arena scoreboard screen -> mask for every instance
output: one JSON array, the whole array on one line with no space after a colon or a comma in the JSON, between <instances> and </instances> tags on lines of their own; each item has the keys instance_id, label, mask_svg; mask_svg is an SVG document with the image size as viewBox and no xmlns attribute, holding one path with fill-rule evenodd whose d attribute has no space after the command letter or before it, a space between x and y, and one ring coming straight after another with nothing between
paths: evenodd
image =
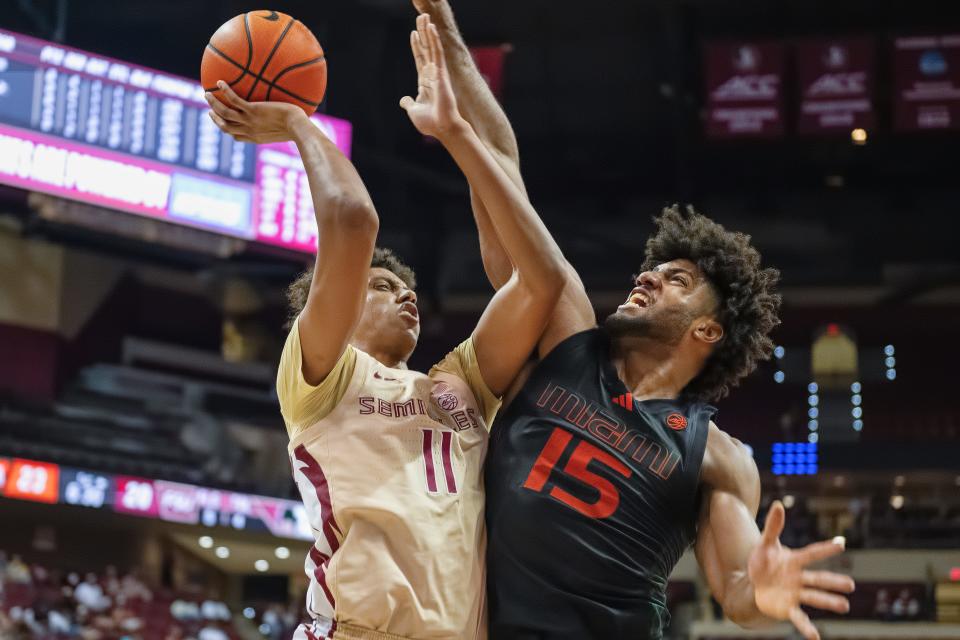
<instances>
[{"instance_id":1,"label":"arena scoreboard screen","mask_svg":"<svg viewBox=\"0 0 960 640\"><path fill-rule=\"evenodd\" d=\"M122 476L65 467L52 463L31 460L0 458L0 497L52 504L59 504L107 510L120 514L194 525L230 527L239 530L264 533L293 539L312 540L311 530L303 504L294 501L209 488L180 483L136 477Z\"/></svg>"},{"instance_id":2,"label":"arena scoreboard screen","mask_svg":"<svg viewBox=\"0 0 960 640\"><path fill-rule=\"evenodd\" d=\"M197 82L0 29L0 183L255 241L307 252L316 251L316 225L306 176L294 143L259 145L240 143L221 133L209 118L202 88ZM312 120L349 157L352 132L350 122L318 114Z\"/></svg>"}]
</instances>

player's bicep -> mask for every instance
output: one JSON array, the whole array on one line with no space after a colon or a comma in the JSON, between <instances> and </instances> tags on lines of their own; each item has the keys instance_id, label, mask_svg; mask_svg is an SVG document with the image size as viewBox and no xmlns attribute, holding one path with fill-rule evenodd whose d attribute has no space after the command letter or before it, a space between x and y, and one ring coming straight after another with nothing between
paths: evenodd
<instances>
[{"instance_id":1,"label":"player's bicep","mask_svg":"<svg viewBox=\"0 0 960 640\"><path fill-rule=\"evenodd\" d=\"M741 444L711 423L702 472L703 496L698 521L698 531L695 551L713 594L722 602L727 582L746 569L750 553L759 541L760 532L755 522L760 498L760 479L756 464Z\"/></svg>"},{"instance_id":2,"label":"player's bicep","mask_svg":"<svg viewBox=\"0 0 960 640\"><path fill-rule=\"evenodd\" d=\"M325 378L340 358L361 316L366 298L370 266L375 245L377 230L376 216L357 216L347 224L332 224L327 228L319 229L317 261L309 293L299 323L304 377L310 384L317 384Z\"/></svg>"},{"instance_id":3,"label":"player's bicep","mask_svg":"<svg viewBox=\"0 0 960 640\"><path fill-rule=\"evenodd\" d=\"M755 514L741 497L724 490L711 490L706 492L701 507L695 551L697 558L711 591L718 601L723 602L728 581L739 573L746 570L750 553L759 540L760 534L755 522Z\"/></svg>"},{"instance_id":4,"label":"player's bicep","mask_svg":"<svg viewBox=\"0 0 960 640\"><path fill-rule=\"evenodd\" d=\"M500 397L507 391L528 360L541 337L557 302L556 297L532 291L514 274L505 286L496 293L487 306L478 323L473 336L478 366L485 383L494 394Z\"/></svg>"},{"instance_id":5,"label":"player's bicep","mask_svg":"<svg viewBox=\"0 0 960 640\"><path fill-rule=\"evenodd\" d=\"M540 341L538 351L541 359L545 357L561 342L573 335L593 328L597 325L595 312L580 278L574 268L569 263L565 266L567 272L565 285L558 304L557 304Z\"/></svg>"}]
</instances>

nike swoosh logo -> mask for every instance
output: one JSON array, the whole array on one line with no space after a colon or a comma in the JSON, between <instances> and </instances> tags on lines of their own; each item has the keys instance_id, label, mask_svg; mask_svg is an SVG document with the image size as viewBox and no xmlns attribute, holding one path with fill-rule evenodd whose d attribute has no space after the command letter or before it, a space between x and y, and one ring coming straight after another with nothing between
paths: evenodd
<instances>
[{"instance_id":1,"label":"nike swoosh logo","mask_svg":"<svg viewBox=\"0 0 960 640\"><path fill-rule=\"evenodd\" d=\"M398 380L399 379L382 377L379 373L379 372L374 371L374 378L379 380L390 381L400 381Z\"/></svg>"},{"instance_id":2,"label":"nike swoosh logo","mask_svg":"<svg viewBox=\"0 0 960 640\"><path fill-rule=\"evenodd\" d=\"M274 21L274 22L279 20L279 14L275 11L271 11L269 16L264 16L262 15L258 17L260 17L266 20L270 21Z\"/></svg>"}]
</instances>

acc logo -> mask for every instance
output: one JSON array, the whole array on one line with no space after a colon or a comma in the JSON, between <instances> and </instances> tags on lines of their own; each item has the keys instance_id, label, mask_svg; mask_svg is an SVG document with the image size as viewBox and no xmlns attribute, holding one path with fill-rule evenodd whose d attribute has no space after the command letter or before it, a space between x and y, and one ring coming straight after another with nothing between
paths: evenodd
<instances>
[{"instance_id":1,"label":"acc logo","mask_svg":"<svg viewBox=\"0 0 960 640\"><path fill-rule=\"evenodd\" d=\"M674 430L679 431L685 429L687 426L687 419L682 415L678 413L671 413L666 419L667 426Z\"/></svg>"}]
</instances>

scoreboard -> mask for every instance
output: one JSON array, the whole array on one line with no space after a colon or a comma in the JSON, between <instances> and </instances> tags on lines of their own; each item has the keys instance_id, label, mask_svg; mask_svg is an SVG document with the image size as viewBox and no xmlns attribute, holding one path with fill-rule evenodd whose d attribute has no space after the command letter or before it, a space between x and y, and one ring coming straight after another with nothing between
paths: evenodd
<instances>
[{"instance_id":1,"label":"scoreboard","mask_svg":"<svg viewBox=\"0 0 960 640\"><path fill-rule=\"evenodd\" d=\"M56 464L31 460L0 458L0 497L52 504L61 504L108 510L116 513L186 524L230 527L238 530L260 532L293 539L312 540L311 530L303 504L294 501L209 488L174 482L108 474L65 467Z\"/></svg>"},{"instance_id":2,"label":"scoreboard","mask_svg":"<svg viewBox=\"0 0 960 640\"><path fill-rule=\"evenodd\" d=\"M209 118L201 86L194 81L0 29L0 182L10 185L251 240L309 252L315 251L316 228L306 175L294 144L255 145L240 143L221 133ZM352 131L349 121L316 114L312 121L349 157Z\"/></svg>"}]
</instances>

